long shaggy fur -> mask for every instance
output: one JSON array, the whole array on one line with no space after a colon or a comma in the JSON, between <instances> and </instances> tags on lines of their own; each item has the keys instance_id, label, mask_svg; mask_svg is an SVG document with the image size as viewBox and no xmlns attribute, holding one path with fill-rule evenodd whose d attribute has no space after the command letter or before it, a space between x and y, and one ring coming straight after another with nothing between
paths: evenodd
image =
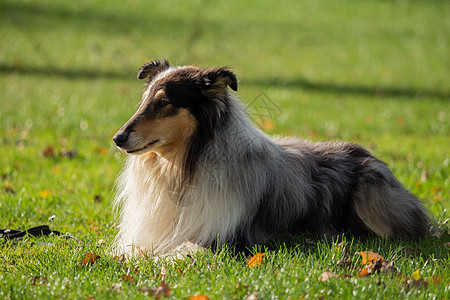
<instances>
[{"instance_id":1,"label":"long shaggy fur","mask_svg":"<svg viewBox=\"0 0 450 300\"><path fill-rule=\"evenodd\" d=\"M240 250L280 237L308 232L321 235L335 235L345 231L359 236L371 234L378 236L419 238L428 234L431 224L426 211L417 197L406 190L393 175L385 163L376 158L360 145L345 142L327 143L313 143L297 138L271 138L252 125L239 101L227 86L237 89L235 75L225 68L204 69L189 67L171 67L166 61L143 65L138 78L147 78L147 86L141 106L141 114L136 114L114 137L120 148L128 152L127 143L136 132L136 125L143 117L145 103L154 101L152 95L162 88L176 113L171 114L175 120L184 108L192 117L192 129L179 139L179 143L168 151L162 151L149 149L138 155L129 155L118 181L115 203L120 215L119 232L115 241L115 253L133 253L133 247L163 255L186 241L208 247L228 243ZM148 118L150 109L146 109L148 119L164 120L157 115Z\"/></svg>"}]
</instances>

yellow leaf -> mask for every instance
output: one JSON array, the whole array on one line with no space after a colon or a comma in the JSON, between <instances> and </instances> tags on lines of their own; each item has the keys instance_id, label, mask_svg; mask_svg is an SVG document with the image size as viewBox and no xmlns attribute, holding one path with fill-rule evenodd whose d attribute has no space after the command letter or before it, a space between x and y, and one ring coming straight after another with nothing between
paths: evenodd
<instances>
[{"instance_id":1,"label":"yellow leaf","mask_svg":"<svg viewBox=\"0 0 450 300\"><path fill-rule=\"evenodd\" d=\"M108 149L104 147L98 147L97 150L97 152L104 155L108 153Z\"/></svg>"},{"instance_id":2,"label":"yellow leaf","mask_svg":"<svg viewBox=\"0 0 450 300\"><path fill-rule=\"evenodd\" d=\"M57 165L58 166L54 166L52 169L52 173L55 174L60 172L61 170L61 166Z\"/></svg>"},{"instance_id":3,"label":"yellow leaf","mask_svg":"<svg viewBox=\"0 0 450 300\"><path fill-rule=\"evenodd\" d=\"M416 281L420 279L421 277L419 273L419 269L418 269L414 272L413 273L411 277L412 279L416 280Z\"/></svg>"},{"instance_id":4,"label":"yellow leaf","mask_svg":"<svg viewBox=\"0 0 450 300\"><path fill-rule=\"evenodd\" d=\"M381 259L381 261L384 261L384 258L377 253L370 251L364 251L359 253L362 257L362 259L361 264L364 265L370 263L372 263L379 259Z\"/></svg>"},{"instance_id":5,"label":"yellow leaf","mask_svg":"<svg viewBox=\"0 0 450 300\"><path fill-rule=\"evenodd\" d=\"M53 191L49 190L46 189L46 190L41 191L39 194L40 196L44 198L48 197L48 196L53 194Z\"/></svg>"},{"instance_id":6,"label":"yellow leaf","mask_svg":"<svg viewBox=\"0 0 450 300\"><path fill-rule=\"evenodd\" d=\"M248 266L249 268L258 267L262 265L263 264L263 260L265 253L256 253L248 262Z\"/></svg>"},{"instance_id":7,"label":"yellow leaf","mask_svg":"<svg viewBox=\"0 0 450 300\"><path fill-rule=\"evenodd\" d=\"M209 298L207 296L203 295L194 295L196 296L192 296L187 299L191 300L209 300Z\"/></svg>"}]
</instances>

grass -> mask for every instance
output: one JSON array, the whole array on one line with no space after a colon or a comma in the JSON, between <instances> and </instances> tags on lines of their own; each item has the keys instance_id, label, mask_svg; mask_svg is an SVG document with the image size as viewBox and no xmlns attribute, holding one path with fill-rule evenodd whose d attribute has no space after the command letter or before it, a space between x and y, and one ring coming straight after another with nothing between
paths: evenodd
<instances>
[{"instance_id":1,"label":"grass","mask_svg":"<svg viewBox=\"0 0 450 300\"><path fill-rule=\"evenodd\" d=\"M281 1L270 3L249 0L240 2L172 1L161 2L137 1L46 1L0 1L0 125L0 228L23 229L49 222L53 229L76 236L81 242L54 237L28 238L21 244L6 243L0 244L0 298L144 298L142 287L158 287L164 280L169 286L171 299L203 294L212 299L245 298L257 290L259 299L280 298L425 298L450 299L449 210L450 157L449 148L450 83L450 48L450 3L443 1ZM266 129L270 134L295 135L314 140L349 140L361 143L390 165L395 175L414 193L421 197L443 231L441 237L414 242L370 238L362 240L343 235L334 241L301 237L286 244L280 242L253 251L267 253L261 267L249 269L245 258L223 248L217 255L202 254L175 263L146 259L121 263L108 255L108 245L115 233L115 222L110 206L114 182L124 157L112 144L111 137L132 114L140 97L141 83L134 79L137 67L150 60L165 57L175 64L230 65L240 79L238 95L249 104L262 93L281 109ZM398 273L360 277L354 276L361 267L359 251L373 250L394 263ZM416 269L427 285L409 285L405 283ZM94 264L83 266L84 254L96 252L100 257ZM339 277L322 282L319 276L328 269ZM337 261L344 258L351 261L350 269L338 267ZM125 281L123 275L130 275L136 282Z\"/></svg>"}]
</instances>

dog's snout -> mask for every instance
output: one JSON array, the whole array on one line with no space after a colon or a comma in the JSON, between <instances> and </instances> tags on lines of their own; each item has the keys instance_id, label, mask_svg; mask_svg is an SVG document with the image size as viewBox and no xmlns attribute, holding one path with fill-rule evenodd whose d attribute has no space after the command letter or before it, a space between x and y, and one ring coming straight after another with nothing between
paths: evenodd
<instances>
[{"instance_id":1,"label":"dog's snout","mask_svg":"<svg viewBox=\"0 0 450 300\"><path fill-rule=\"evenodd\" d=\"M125 132L117 132L113 138L113 140L116 144L119 147L123 146L127 140L129 134Z\"/></svg>"}]
</instances>

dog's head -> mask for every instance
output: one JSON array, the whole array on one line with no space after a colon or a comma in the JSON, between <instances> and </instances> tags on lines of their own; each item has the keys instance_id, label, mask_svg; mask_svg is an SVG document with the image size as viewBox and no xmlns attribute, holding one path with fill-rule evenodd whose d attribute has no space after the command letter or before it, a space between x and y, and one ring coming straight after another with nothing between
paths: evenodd
<instances>
[{"instance_id":1,"label":"dog's head","mask_svg":"<svg viewBox=\"0 0 450 300\"><path fill-rule=\"evenodd\" d=\"M186 144L195 135L200 135L206 137L211 134L217 123L222 122L227 111L227 100L228 86L233 90L237 91L237 83L236 76L227 67L204 69L192 66L178 67L173 67L165 60L161 61L154 61L146 64L139 69L138 78L147 80L146 86L139 108L131 118L116 134L113 139L118 147L129 154L142 154L150 151L164 154Z\"/></svg>"}]
</instances>

